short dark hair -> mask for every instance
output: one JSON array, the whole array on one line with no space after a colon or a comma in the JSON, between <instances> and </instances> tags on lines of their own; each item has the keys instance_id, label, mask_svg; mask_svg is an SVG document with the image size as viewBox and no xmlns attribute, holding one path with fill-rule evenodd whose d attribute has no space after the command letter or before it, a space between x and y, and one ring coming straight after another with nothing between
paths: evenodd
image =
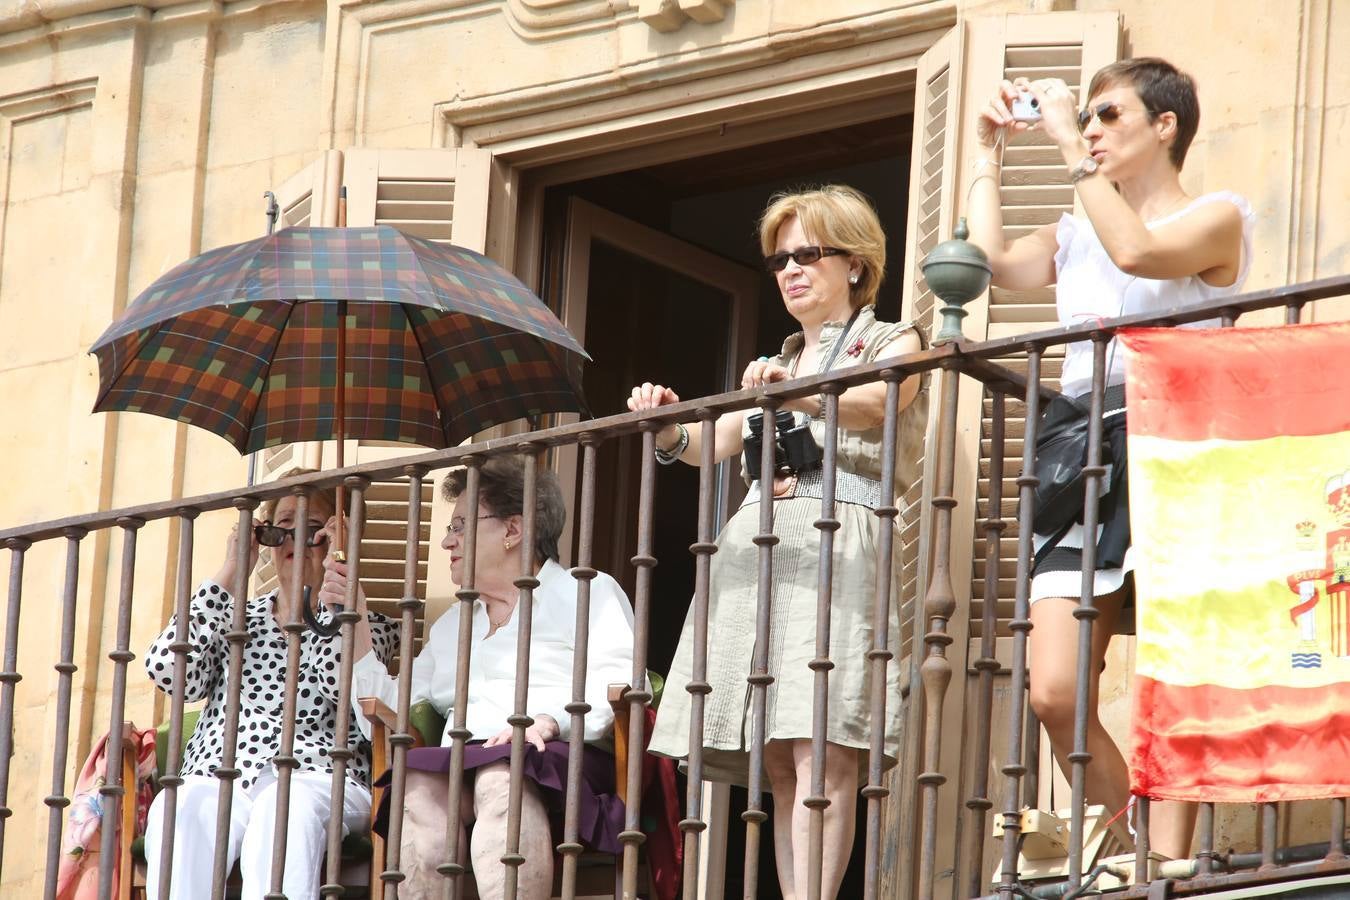
<instances>
[{"instance_id":1,"label":"short dark hair","mask_svg":"<svg viewBox=\"0 0 1350 900\"><path fill-rule=\"evenodd\" d=\"M504 517L523 515L525 458L522 454L491 457L479 469L479 503L494 515ZM558 542L566 521L566 509L562 490L557 477L553 472L541 465L536 468L535 528L534 547L537 558L559 561ZM456 501L467 488L467 469L455 469L446 476L442 484L443 497L448 501Z\"/></svg>"},{"instance_id":2,"label":"short dark hair","mask_svg":"<svg viewBox=\"0 0 1350 900\"><path fill-rule=\"evenodd\" d=\"M1200 111L1195 83L1192 77L1160 58L1142 57L1118 61L1099 70L1092 78L1087 94L1089 101L1103 90L1123 84L1132 87L1140 98L1151 120L1165 112L1173 112L1177 117L1176 136L1169 150L1169 156L1173 165L1180 171L1190 145L1198 130Z\"/></svg>"}]
</instances>

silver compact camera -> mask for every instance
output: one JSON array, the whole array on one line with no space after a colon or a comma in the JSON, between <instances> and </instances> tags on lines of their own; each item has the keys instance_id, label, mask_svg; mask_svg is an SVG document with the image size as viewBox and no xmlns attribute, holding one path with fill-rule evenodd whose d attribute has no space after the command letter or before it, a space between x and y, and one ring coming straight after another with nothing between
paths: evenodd
<instances>
[{"instance_id":1,"label":"silver compact camera","mask_svg":"<svg viewBox=\"0 0 1350 900\"><path fill-rule=\"evenodd\" d=\"M1031 92L1023 91L1013 100L1011 111L1014 121L1027 123L1038 122L1041 118L1041 113L1039 107L1039 102Z\"/></svg>"}]
</instances>

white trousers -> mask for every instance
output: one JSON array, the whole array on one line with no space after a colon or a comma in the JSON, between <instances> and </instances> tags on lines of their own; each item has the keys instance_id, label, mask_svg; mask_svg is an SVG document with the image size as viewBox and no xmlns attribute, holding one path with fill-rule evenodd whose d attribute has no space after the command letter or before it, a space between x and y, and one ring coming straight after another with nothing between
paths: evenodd
<instances>
[{"instance_id":1,"label":"white trousers","mask_svg":"<svg viewBox=\"0 0 1350 900\"><path fill-rule=\"evenodd\" d=\"M319 771L292 772L283 891L289 900L313 900L318 897L326 848L326 830L331 811L330 775ZM178 791L172 874L169 896L173 900L197 900L208 895L212 879L219 782L214 776L187 775ZM276 778L270 773L259 778L248 790L234 784L227 854L229 866L238 860L243 883L242 900L261 900L270 889L272 845L276 815ZM158 900L162 833L166 792L159 792L148 813L145 840L147 863L147 899ZM368 829L371 804L370 790L348 781L344 793L343 834Z\"/></svg>"}]
</instances>

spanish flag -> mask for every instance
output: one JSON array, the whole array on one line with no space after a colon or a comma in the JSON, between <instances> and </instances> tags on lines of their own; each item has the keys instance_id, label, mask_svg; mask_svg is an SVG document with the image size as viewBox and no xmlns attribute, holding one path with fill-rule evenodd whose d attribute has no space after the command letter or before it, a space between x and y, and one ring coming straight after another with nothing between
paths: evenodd
<instances>
[{"instance_id":1,"label":"spanish flag","mask_svg":"<svg viewBox=\"0 0 1350 900\"><path fill-rule=\"evenodd\" d=\"M1350 322L1265 328L1188 330L1131 328L1120 337L1128 355L1127 401L1130 502L1137 603L1137 641L1130 756L1132 792L1158 799L1230 802L1309 799L1350 796L1350 376Z\"/></svg>"}]
</instances>

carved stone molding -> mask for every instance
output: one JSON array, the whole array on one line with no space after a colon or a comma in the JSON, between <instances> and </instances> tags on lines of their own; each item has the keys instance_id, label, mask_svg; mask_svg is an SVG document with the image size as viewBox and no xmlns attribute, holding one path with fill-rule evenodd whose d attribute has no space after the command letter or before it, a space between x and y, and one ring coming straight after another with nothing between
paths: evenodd
<instances>
[{"instance_id":1,"label":"carved stone molding","mask_svg":"<svg viewBox=\"0 0 1350 900\"><path fill-rule=\"evenodd\" d=\"M13 133L15 126L31 120L67 113L84 108L92 107L97 87L97 77L47 86L39 89L0 96L0 234L3 234L4 215L8 193L6 189L10 182L10 165L13 159L12 149Z\"/></svg>"},{"instance_id":2,"label":"carved stone molding","mask_svg":"<svg viewBox=\"0 0 1350 900\"><path fill-rule=\"evenodd\" d=\"M638 18L659 32L670 32L678 30L687 20L706 24L722 21L728 9L736 0L638 0Z\"/></svg>"},{"instance_id":3,"label":"carved stone molding","mask_svg":"<svg viewBox=\"0 0 1350 900\"><path fill-rule=\"evenodd\" d=\"M458 139L480 146L503 145L536 132L560 126L552 119L566 116L572 124L669 107L684 83L731 79L734 83L718 89L743 94L753 89L772 90L775 83L805 80L836 71L842 66L909 66L914 56L928 45L932 34L955 24L957 0L922 0L847 19L773 32L730 44L699 47L698 52L646 57L610 71L436 104L438 122ZM841 62L840 51L866 45L869 51L848 63ZM679 0L686 7L697 0Z\"/></svg>"},{"instance_id":4,"label":"carved stone molding","mask_svg":"<svg viewBox=\"0 0 1350 900\"><path fill-rule=\"evenodd\" d=\"M97 78L87 78L71 82L47 86L41 89L0 96L0 118L9 126L16 122L92 105L97 85Z\"/></svg>"}]
</instances>

